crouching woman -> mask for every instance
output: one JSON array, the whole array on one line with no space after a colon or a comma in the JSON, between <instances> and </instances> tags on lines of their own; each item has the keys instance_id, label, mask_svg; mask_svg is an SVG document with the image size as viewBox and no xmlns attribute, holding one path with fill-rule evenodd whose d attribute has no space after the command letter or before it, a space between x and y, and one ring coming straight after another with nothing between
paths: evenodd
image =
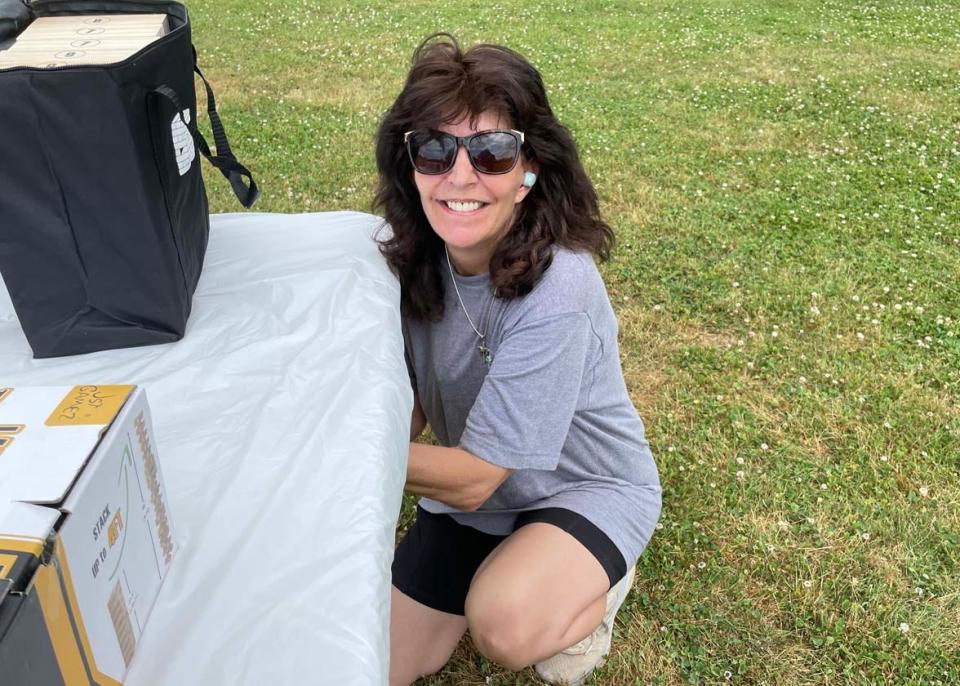
<instances>
[{"instance_id":1,"label":"crouching woman","mask_svg":"<svg viewBox=\"0 0 960 686\"><path fill-rule=\"evenodd\" d=\"M410 442L406 489L421 496L416 520L399 545L394 560L390 636L390 684L405 685L443 668L467 628L478 652L513 671L532 665L547 682L577 684L609 653L614 617L632 586L634 564L652 535L660 512L661 489L642 423L627 394L619 358L616 320L594 258L606 259L614 241L612 231L599 215L597 195L581 164L574 141L551 110L539 72L520 55L502 46L477 45L464 52L453 38L440 33L418 47L404 87L382 121L377 136L378 191L375 202L394 231L380 248L400 280L406 356L416 398L411 430L412 442L429 423L441 446Z\"/></svg>"}]
</instances>

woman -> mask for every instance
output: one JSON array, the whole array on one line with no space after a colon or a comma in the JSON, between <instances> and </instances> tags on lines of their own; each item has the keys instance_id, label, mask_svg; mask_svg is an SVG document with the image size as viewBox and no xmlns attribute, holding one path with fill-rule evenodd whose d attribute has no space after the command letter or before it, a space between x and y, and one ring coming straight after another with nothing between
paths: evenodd
<instances>
[{"instance_id":1,"label":"woman","mask_svg":"<svg viewBox=\"0 0 960 686\"><path fill-rule=\"evenodd\" d=\"M651 537L660 512L660 485L641 421L628 398L618 356L616 320L592 256L606 258L614 240L611 229L599 216L597 196L581 165L574 142L550 109L540 74L520 55L504 47L480 44L463 53L452 35L436 34L419 46L404 88L384 118L377 134L378 191L375 202L394 231L380 248L400 279L407 361L415 394L411 442L429 423L441 446L410 443L406 489L421 495L416 520L397 548L393 569L390 684L404 685L443 668L467 628L480 653L513 671L532 665L547 682L579 683L609 652L613 619L632 584L634 563Z\"/></svg>"}]
</instances>

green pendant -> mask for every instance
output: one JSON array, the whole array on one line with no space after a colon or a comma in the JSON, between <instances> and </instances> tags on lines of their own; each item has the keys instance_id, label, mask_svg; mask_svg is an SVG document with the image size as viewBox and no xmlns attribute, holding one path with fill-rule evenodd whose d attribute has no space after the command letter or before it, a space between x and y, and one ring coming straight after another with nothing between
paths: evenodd
<instances>
[{"instance_id":1,"label":"green pendant","mask_svg":"<svg viewBox=\"0 0 960 686\"><path fill-rule=\"evenodd\" d=\"M490 350L482 341L478 347L481 359L485 365L489 366L492 362L492 355Z\"/></svg>"}]
</instances>

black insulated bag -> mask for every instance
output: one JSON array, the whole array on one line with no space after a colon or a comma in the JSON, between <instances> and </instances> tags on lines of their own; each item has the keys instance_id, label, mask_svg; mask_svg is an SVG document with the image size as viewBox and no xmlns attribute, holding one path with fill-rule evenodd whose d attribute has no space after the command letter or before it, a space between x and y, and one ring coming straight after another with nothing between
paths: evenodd
<instances>
[{"instance_id":1,"label":"black insulated bag","mask_svg":"<svg viewBox=\"0 0 960 686\"><path fill-rule=\"evenodd\" d=\"M203 262L209 231L208 204L199 161L203 155L227 178L243 207L251 207L259 195L251 174L233 155L217 112L214 95L197 66L187 11L181 3L157 0L125 1L34 0L18 9L17 2L0 0L0 40L11 38L36 18L63 15L166 13L169 31L121 62L102 65L69 65L70 55L64 55L65 64L0 69L0 271L35 357L41 358L176 341L183 336ZM197 127L194 73L203 78L215 151L211 150Z\"/></svg>"}]
</instances>

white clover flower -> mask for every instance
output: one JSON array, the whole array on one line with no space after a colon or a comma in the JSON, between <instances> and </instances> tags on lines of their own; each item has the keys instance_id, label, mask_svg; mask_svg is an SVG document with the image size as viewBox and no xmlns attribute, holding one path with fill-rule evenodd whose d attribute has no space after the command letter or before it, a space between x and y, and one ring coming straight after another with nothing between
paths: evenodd
<instances>
[{"instance_id":1,"label":"white clover flower","mask_svg":"<svg viewBox=\"0 0 960 686\"><path fill-rule=\"evenodd\" d=\"M804 580L802 585L806 588L810 588L813 586L813 582L810 580Z\"/></svg>"},{"instance_id":2,"label":"white clover flower","mask_svg":"<svg viewBox=\"0 0 960 686\"><path fill-rule=\"evenodd\" d=\"M736 472L736 478L742 481L745 477L745 472L741 470L740 470Z\"/></svg>"},{"instance_id":3,"label":"white clover flower","mask_svg":"<svg viewBox=\"0 0 960 686\"><path fill-rule=\"evenodd\" d=\"M869 541L871 537L870 533L866 532L865 532L861 534L862 539L865 541Z\"/></svg>"},{"instance_id":4,"label":"white clover flower","mask_svg":"<svg viewBox=\"0 0 960 686\"><path fill-rule=\"evenodd\" d=\"M766 443L762 443L760 447L761 449L761 450L765 451L769 449L769 445Z\"/></svg>"},{"instance_id":5,"label":"white clover flower","mask_svg":"<svg viewBox=\"0 0 960 686\"><path fill-rule=\"evenodd\" d=\"M899 626L899 630L903 635L907 634L910 630L910 628L909 624L905 622L901 622Z\"/></svg>"},{"instance_id":6,"label":"white clover flower","mask_svg":"<svg viewBox=\"0 0 960 686\"><path fill-rule=\"evenodd\" d=\"M921 486L919 489L919 493L921 497L925 498L929 496L929 488L925 486Z\"/></svg>"},{"instance_id":7,"label":"white clover flower","mask_svg":"<svg viewBox=\"0 0 960 686\"><path fill-rule=\"evenodd\" d=\"M743 465L744 463L744 458L741 457L737 457L736 459L736 463L739 465Z\"/></svg>"}]
</instances>

